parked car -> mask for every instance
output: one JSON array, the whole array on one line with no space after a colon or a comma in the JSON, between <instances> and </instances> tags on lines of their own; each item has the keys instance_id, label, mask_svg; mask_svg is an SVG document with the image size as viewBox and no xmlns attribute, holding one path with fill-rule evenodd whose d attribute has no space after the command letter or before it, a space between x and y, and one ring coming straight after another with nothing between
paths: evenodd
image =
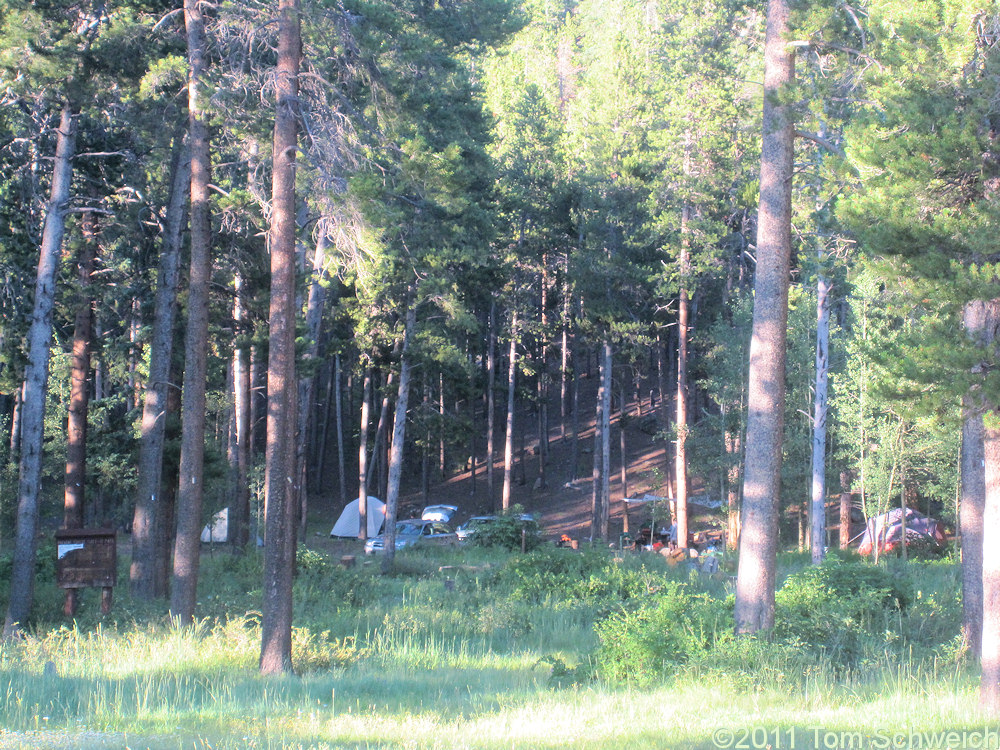
<instances>
[{"instance_id":1,"label":"parked car","mask_svg":"<svg viewBox=\"0 0 1000 750\"><path fill-rule=\"evenodd\" d=\"M442 522L424 519L410 519L397 522L395 529L395 548L399 550L416 546L424 546L439 545L444 546L457 544L457 536L451 528ZM384 535L379 535L365 542L364 550L365 554L378 554L384 550Z\"/></svg>"},{"instance_id":2,"label":"parked car","mask_svg":"<svg viewBox=\"0 0 1000 750\"><path fill-rule=\"evenodd\" d=\"M421 519L448 523L454 514L458 510L456 506L452 505L439 504L425 507L421 514Z\"/></svg>"}]
</instances>

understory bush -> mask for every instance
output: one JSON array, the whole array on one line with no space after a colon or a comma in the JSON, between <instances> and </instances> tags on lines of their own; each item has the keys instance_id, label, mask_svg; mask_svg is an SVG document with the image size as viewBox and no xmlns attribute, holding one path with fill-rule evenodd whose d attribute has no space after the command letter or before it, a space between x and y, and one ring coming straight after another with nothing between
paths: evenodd
<instances>
[{"instance_id":1,"label":"understory bush","mask_svg":"<svg viewBox=\"0 0 1000 750\"><path fill-rule=\"evenodd\" d=\"M850 673L862 678L867 668L903 662L959 664L965 656L957 646L961 622L960 586L956 567L932 563L876 565L830 557L822 565L806 567L790 575L776 595L775 626L771 632L737 638L733 636L732 597L724 598L696 591L691 585L670 583L642 598L637 607L624 600L620 610L598 621L595 627L600 643L595 658L598 675L607 681L648 683L677 674L717 675L744 685L801 685L819 675Z\"/></svg>"},{"instance_id":2,"label":"understory bush","mask_svg":"<svg viewBox=\"0 0 1000 750\"><path fill-rule=\"evenodd\" d=\"M585 603L609 611L626 603L634 603L665 587L669 580L663 572L643 565L626 565L623 560L609 557L603 550L586 550L579 552L557 548L539 549L529 555L512 558L493 575L490 584L491 591L515 600L536 603Z\"/></svg>"},{"instance_id":3,"label":"understory bush","mask_svg":"<svg viewBox=\"0 0 1000 750\"><path fill-rule=\"evenodd\" d=\"M514 505L505 513L479 528L471 538L473 543L479 546L514 551L522 550L529 551L538 548L542 542L542 536L538 522L532 517L523 513L523 508L519 505Z\"/></svg>"},{"instance_id":4,"label":"understory bush","mask_svg":"<svg viewBox=\"0 0 1000 750\"><path fill-rule=\"evenodd\" d=\"M598 676L611 682L632 682L647 684L666 677L690 662L704 660L718 642L732 638L733 626L731 607L722 601L704 594L694 593L685 584L671 583L634 609L611 614L594 625L600 642L596 658Z\"/></svg>"},{"instance_id":5,"label":"understory bush","mask_svg":"<svg viewBox=\"0 0 1000 750\"><path fill-rule=\"evenodd\" d=\"M843 667L855 666L874 653L881 653L901 637L902 616L913 596L912 585L906 572L860 562L846 562L831 556L823 564L806 568L788 577L775 597L775 619L774 638L779 642L796 644Z\"/></svg>"}]
</instances>

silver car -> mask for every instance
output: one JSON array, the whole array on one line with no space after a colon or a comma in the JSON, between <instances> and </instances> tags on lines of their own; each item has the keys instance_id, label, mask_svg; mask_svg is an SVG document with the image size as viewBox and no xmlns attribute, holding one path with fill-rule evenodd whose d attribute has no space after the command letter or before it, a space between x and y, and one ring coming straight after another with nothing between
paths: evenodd
<instances>
[{"instance_id":1,"label":"silver car","mask_svg":"<svg viewBox=\"0 0 1000 750\"><path fill-rule=\"evenodd\" d=\"M395 548L399 550L416 546L448 546L457 544L457 536L451 528L442 522L424 519L410 519L397 522L395 529ZM384 551L384 535L380 535L368 540L365 544L364 550L366 554L377 554Z\"/></svg>"}]
</instances>

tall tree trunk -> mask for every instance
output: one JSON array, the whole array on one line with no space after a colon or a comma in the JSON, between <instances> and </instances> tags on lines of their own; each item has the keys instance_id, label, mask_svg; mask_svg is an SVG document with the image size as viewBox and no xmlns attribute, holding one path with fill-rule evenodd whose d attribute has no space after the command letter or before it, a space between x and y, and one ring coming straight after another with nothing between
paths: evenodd
<instances>
[{"instance_id":1,"label":"tall tree trunk","mask_svg":"<svg viewBox=\"0 0 1000 750\"><path fill-rule=\"evenodd\" d=\"M370 405L372 394L372 369L370 365L365 368L361 412L361 421L359 435L359 493L358 497L359 507L359 526L358 537L362 540L366 540L368 536L367 514L368 476L368 456L367 449L370 418Z\"/></svg>"},{"instance_id":2,"label":"tall tree trunk","mask_svg":"<svg viewBox=\"0 0 1000 750\"><path fill-rule=\"evenodd\" d=\"M438 460L439 480L443 481L446 476L445 415L445 396L444 377L443 372L439 372L438 405L439 423L438 428L439 450Z\"/></svg>"},{"instance_id":3,"label":"tall tree trunk","mask_svg":"<svg viewBox=\"0 0 1000 750\"><path fill-rule=\"evenodd\" d=\"M198 0L185 0L184 6L189 62L188 96L191 161L190 258L187 326L185 342L185 378L182 397L182 426L179 489L177 499L177 532L174 549L173 576L170 607L171 614L185 624L192 622L196 603L202 518L207 358L208 295L211 273L211 228L209 194L210 172L210 149L204 90L206 40L201 4Z\"/></svg>"},{"instance_id":4,"label":"tall tree trunk","mask_svg":"<svg viewBox=\"0 0 1000 750\"><path fill-rule=\"evenodd\" d=\"M91 277L94 272L97 252L97 234L96 217L91 211L82 216L81 225L83 240L78 259L78 288L79 299L75 320L71 359L71 387L67 426L67 458L65 475L64 514L64 528L82 528L85 503L87 437L87 427L89 404L89 386L91 362L91 342L93 325L93 306ZM67 589L67 595L75 594L75 590Z\"/></svg>"},{"instance_id":5,"label":"tall tree trunk","mask_svg":"<svg viewBox=\"0 0 1000 750\"><path fill-rule=\"evenodd\" d=\"M997 425L997 403L987 403L983 405L992 412L983 424L983 456L985 487L985 502L983 508L982 545L982 642L980 657L982 672L979 688L979 703L986 715L994 719L1000 716L1000 429ZM981 338L995 353L1000 337L1000 299L982 303L986 309L982 311L983 326ZM963 540L963 567L965 549ZM976 557L974 547L971 556Z\"/></svg>"},{"instance_id":6,"label":"tall tree trunk","mask_svg":"<svg viewBox=\"0 0 1000 750\"><path fill-rule=\"evenodd\" d=\"M788 46L789 0L768 0L765 57L763 131L754 308L748 394L749 411L746 443L741 542L734 614L737 632L748 633L770 629L774 623L774 595L781 468L785 375L785 351L791 238L790 229L794 131L791 106L785 102L785 90L794 82L794 50Z\"/></svg>"},{"instance_id":7,"label":"tall tree trunk","mask_svg":"<svg viewBox=\"0 0 1000 750\"><path fill-rule=\"evenodd\" d=\"M811 555L813 564L819 564L824 559L826 536L826 433L828 394L829 302L830 283L821 268L817 282L817 325L815 367L814 407L812 445L812 516Z\"/></svg>"},{"instance_id":8,"label":"tall tree trunk","mask_svg":"<svg viewBox=\"0 0 1000 750\"><path fill-rule=\"evenodd\" d=\"M840 501L839 545L841 550L845 550L849 547L851 528L851 511L852 497L851 486L852 478L850 472L845 470L841 472L840 477L841 488Z\"/></svg>"},{"instance_id":9,"label":"tall tree trunk","mask_svg":"<svg viewBox=\"0 0 1000 750\"><path fill-rule=\"evenodd\" d=\"M1000 428L995 427L997 415L995 407L991 419L984 426L984 447L985 503L983 511L982 556L982 627L980 661L981 665L980 704L987 716L994 719L1000 716ZM994 308L990 328L994 335L998 321Z\"/></svg>"},{"instance_id":10,"label":"tall tree trunk","mask_svg":"<svg viewBox=\"0 0 1000 750\"><path fill-rule=\"evenodd\" d=\"M977 657L981 656L983 630L984 516L987 489L985 471L983 405L982 393L970 392L963 398L963 419L959 527L961 542L963 620L963 639L972 654ZM988 304L981 301L973 301L966 305L963 315L963 324L969 338L979 345L986 345L988 336Z\"/></svg>"},{"instance_id":11,"label":"tall tree trunk","mask_svg":"<svg viewBox=\"0 0 1000 750\"><path fill-rule=\"evenodd\" d=\"M624 388L621 388L621 407L619 415L620 461L620 476L623 504L629 493L627 470L628 461L627 456L626 429L628 421L628 417L625 406L626 403L625 398Z\"/></svg>"},{"instance_id":12,"label":"tall tree trunk","mask_svg":"<svg viewBox=\"0 0 1000 750\"><path fill-rule=\"evenodd\" d=\"M382 569L386 573L393 564L395 553L395 528L398 511L398 500L405 445L405 437L411 369L409 350L416 319L416 307L415 300L411 299L407 311L401 353L399 383L396 401L394 422L390 452L386 500L386 525L384 535L385 542Z\"/></svg>"},{"instance_id":13,"label":"tall tree trunk","mask_svg":"<svg viewBox=\"0 0 1000 750\"><path fill-rule=\"evenodd\" d=\"M571 484L578 479L579 475L580 431L580 416L579 393L580 389L579 354L579 345L574 334L573 341L573 352L572 356L573 366L571 375L572 379L571 386L571 413L572 435L571 458L569 464L568 480Z\"/></svg>"},{"instance_id":14,"label":"tall tree trunk","mask_svg":"<svg viewBox=\"0 0 1000 750\"><path fill-rule=\"evenodd\" d=\"M274 132L270 243L271 264L270 339L268 374L268 404L266 473L267 497L260 672L272 675L291 672L292 589L295 554L298 469L295 433L297 427L295 361L296 302L295 287L296 265L295 180L298 128L298 80L301 51L299 0L278 0L278 51L275 82L276 98Z\"/></svg>"},{"instance_id":15,"label":"tall tree trunk","mask_svg":"<svg viewBox=\"0 0 1000 750\"><path fill-rule=\"evenodd\" d=\"M488 506L491 510L496 511L495 474L495 424L496 410L495 406L496 376L496 305L495 301L491 301L489 317L487 352L486 412L487 420L486 473L488 501Z\"/></svg>"},{"instance_id":16,"label":"tall tree trunk","mask_svg":"<svg viewBox=\"0 0 1000 750\"><path fill-rule=\"evenodd\" d=\"M569 347L571 298L568 277L568 254L565 259L567 267L563 284L563 296L561 330L560 392L560 437L564 442L566 438L567 403L568 391L568 381L570 361L570 352Z\"/></svg>"},{"instance_id":17,"label":"tall tree trunk","mask_svg":"<svg viewBox=\"0 0 1000 750\"><path fill-rule=\"evenodd\" d=\"M134 298L131 302L131 308L129 318L129 345L127 364L128 376L127 380L128 384L126 398L126 409L131 412L140 401L141 395L139 383L138 370L140 347L140 337L143 324L141 310L142 305L138 298Z\"/></svg>"},{"instance_id":18,"label":"tall tree trunk","mask_svg":"<svg viewBox=\"0 0 1000 750\"><path fill-rule=\"evenodd\" d=\"M76 135L73 109L68 101L63 104L57 138L50 197L46 210L37 271L32 317L27 339L28 347L28 363L26 367L21 421L20 472L11 579L3 633L5 639L16 635L27 621L33 598L39 512L39 498L44 430L44 413L49 371L56 275L59 262L72 177L72 160L75 149Z\"/></svg>"},{"instance_id":19,"label":"tall tree trunk","mask_svg":"<svg viewBox=\"0 0 1000 750\"><path fill-rule=\"evenodd\" d=\"M340 488L341 502L347 504L346 470L343 419L342 380L341 357L339 353L334 358L333 391L333 396L336 400L335 405L335 414L338 456L338 487Z\"/></svg>"},{"instance_id":20,"label":"tall tree trunk","mask_svg":"<svg viewBox=\"0 0 1000 750\"><path fill-rule=\"evenodd\" d=\"M25 387L25 380L20 385L16 390L14 396L14 403L11 421L10 444L10 461L19 461L20 445L22 405Z\"/></svg>"},{"instance_id":21,"label":"tall tree trunk","mask_svg":"<svg viewBox=\"0 0 1000 750\"><path fill-rule=\"evenodd\" d=\"M610 451L611 435L610 424L612 381L612 348L610 339L606 337L603 342L600 366L601 386L601 415L600 430L602 434L601 445L601 467L600 512L598 530L601 539L606 542L609 536L610 504Z\"/></svg>"},{"instance_id":22,"label":"tall tree trunk","mask_svg":"<svg viewBox=\"0 0 1000 750\"><path fill-rule=\"evenodd\" d=\"M177 293L180 271L181 237L186 217L186 207L190 185L190 156L183 142L183 136L177 136L171 172L172 180L165 220L165 229L159 261L149 356L149 373L145 392L141 422L135 510L132 525L132 560L130 570L130 590L134 598L147 601L165 597L167 592L166 569L156 563L166 558L166 549L161 546L169 535L163 527L167 520L163 512L163 458L166 430L166 419L174 336L174 325L177 307Z\"/></svg>"},{"instance_id":23,"label":"tall tree trunk","mask_svg":"<svg viewBox=\"0 0 1000 750\"><path fill-rule=\"evenodd\" d=\"M501 509L506 512L510 507L513 458L513 443L517 350L518 326L517 313L513 312L512 316L510 336L508 382L506 428L504 451L504 474L501 503Z\"/></svg>"},{"instance_id":24,"label":"tall tree trunk","mask_svg":"<svg viewBox=\"0 0 1000 750\"><path fill-rule=\"evenodd\" d=\"M320 232L313 255L312 272L309 288L306 312L306 331L309 343L304 356L305 363L315 361L318 355L321 323L326 300L325 279L326 249L328 242L326 232ZM297 469L300 491L299 532L300 537L304 542L306 534L308 486L306 480L307 443L311 428L315 387L317 378L312 372L299 380L298 387Z\"/></svg>"},{"instance_id":25,"label":"tall tree trunk","mask_svg":"<svg viewBox=\"0 0 1000 750\"><path fill-rule=\"evenodd\" d=\"M727 547L731 550L737 550L740 533L740 512L739 493L740 463L739 458L741 442L741 434L739 429L735 430L727 427L725 435L725 447L729 462L729 468L727 474Z\"/></svg>"},{"instance_id":26,"label":"tall tree trunk","mask_svg":"<svg viewBox=\"0 0 1000 750\"><path fill-rule=\"evenodd\" d=\"M681 280L681 286L678 299L676 421L675 459L677 544L681 548L688 548L688 481L686 444L688 433L688 404L689 398L688 373L689 305L688 277L690 273L689 250L689 229L691 210L690 205L685 205L682 210L681 227L681 243L679 264ZM685 172L687 172L689 159L685 155Z\"/></svg>"},{"instance_id":27,"label":"tall tree trunk","mask_svg":"<svg viewBox=\"0 0 1000 750\"><path fill-rule=\"evenodd\" d=\"M241 343L233 352L234 419L235 425L235 482L232 505L229 511L229 541L236 553L242 552L249 542L250 514L249 474L251 461L250 409L251 396L251 379L249 361L249 348ZM234 307L233 311L237 340L241 340L247 333L243 329L247 315L244 299L244 280L237 274L235 281Z\"/></svg>"},{"instance_id":28,"label":"tall tree trunk","mask_svg":"<svg viewBox=\"0 0 1000 750\"><path fill-rule=\"evenodd\" d=\"M395 373L390 372L386 378L383 390L379 418L373 442L373 446L369 463L368 473L369 479L367 484L371 485L371 477L375 476L377 484L375 493L384 499L385 495L382 489L380 479L381 468L387 461L386 452L382 447L388 427L388 423L392 409L391 391L395 381Z\"/></svg>"},{"instance_id":29,"label":"tall tree trunk","mask_svg":"<svg viewBox=\"0 0 1000 750\"><path fill-rule=\"evenodd\" d=\"M979 657L982 645L983 610L983 550L985 485L983 443L984 437L983 419L979 408L966 405L962 436L962 466L960 512L961 558L962 566L963 640L974 657Z\"/></svg>"},{"instance_id":30,"label":"tall tree trunk","mask_svg":"<svg viewBox=\"0 0 1000 750\"><path fill-rule=\"evenodd\" d=\"M470 426L469 443L468 447L470 458L470 486L469 497L475 497L477 488L477 461L478 457L477 446L477 433L478 425L476 403L476 398L470 397L468 401L469 421Z\"/></svg>"},{"instance_id":31,"label":"tall tree trunk","mask_svg":"<svg viewBox=\"0 0 1000 750\"><path fill-rule=\"evenodd\" d=\"M603 408L604 400L600 388L604 384L602 379L596 397L594 412L594 424L591 461L591 510L590 541L595 542L600 536L600 530L602 514L602 464L601 457L603 453L602 445L603 434L601 428L603 420Z\"/></svg>"}]
</instances>

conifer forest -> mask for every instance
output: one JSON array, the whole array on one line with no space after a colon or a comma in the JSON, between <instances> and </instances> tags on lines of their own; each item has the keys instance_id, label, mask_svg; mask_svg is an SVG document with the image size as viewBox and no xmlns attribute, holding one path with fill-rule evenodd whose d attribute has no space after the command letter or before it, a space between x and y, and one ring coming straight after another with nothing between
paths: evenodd
<instances>
[{"instance_id":1,"label":"conifer forest","mask_svg":"<svg viewBox=\"0 0 1000 750\"><path fill-rule=\"evenodd\" d=\"M384 553L370 566L386 577L405 558L394 527L462 478L462 514L544 513L575 491L583 514L575 545L623 550L630 490L661 498L679 550L703 545L705 503L723 549L727 643L777 641L789 623L781 556L801 552L803 576L830 556L866 571L897 562L852 557L867 523L887 513L938 520L942 537L893 553L951 561L956 572L954 641L976 678L976 700L986 716L1000 717L1000 4L991 0L160 0L0 0L0 561L3 643L16 643L51 622L44 606L55 530L112 529L122 562L115 602L193 628L205 617L205 527L222 508L228 513L223 556L259 558L255 669L269 677L297 672L304 550L356 499L363 540L373 497L385 503ZM605 679L614 621L597 619ZM638 440L657 456L654 466L629 464Z\"/></svg>"}]
</instances>

